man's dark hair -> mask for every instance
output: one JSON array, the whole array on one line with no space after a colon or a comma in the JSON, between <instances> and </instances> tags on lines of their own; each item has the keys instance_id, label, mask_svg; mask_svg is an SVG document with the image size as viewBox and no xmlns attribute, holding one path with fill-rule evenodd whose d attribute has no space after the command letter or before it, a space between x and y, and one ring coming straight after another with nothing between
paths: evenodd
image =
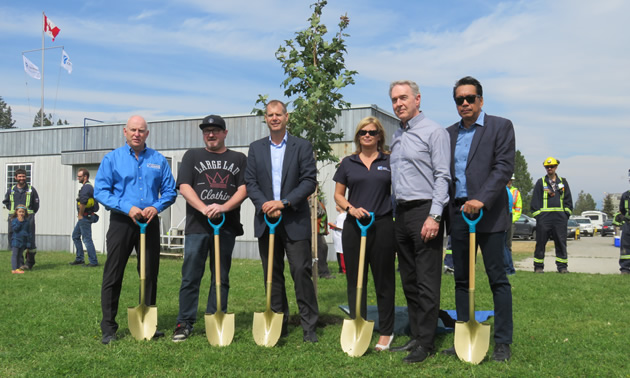
<instances>
[{"instance_id":1,"label":"man's dark hair","mask_svg":"<svg viewBox=\"0 0 630 378\"><path fill-rule=\"evenodd\" d=\"M22 174L26 175L27 173L25 169L20 168L14 171L16 172L14 174L16 178L18 175Z\"/></svg>"},{"instance_id":2,"label":"man's dark hair","mask_svg":"<svg viewBox=\"0 0 630 378\"><path fill-rule=\"evenodd\" d=\"M466 77L460 79L456 82L454 87L453 90L453 98L455 98L456 89L460 86L467 85L474 85L476 88L476 94L481 97L483 97L483 91L482 86L478 80L470 76L466 76Z\"/></svg>"}]
</instances>

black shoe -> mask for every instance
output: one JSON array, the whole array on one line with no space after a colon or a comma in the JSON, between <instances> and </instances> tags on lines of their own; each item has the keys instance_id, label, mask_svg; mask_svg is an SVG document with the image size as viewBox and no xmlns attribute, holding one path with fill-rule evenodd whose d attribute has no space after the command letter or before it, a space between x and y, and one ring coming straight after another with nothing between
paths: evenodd
<instances>
[{"instance_id":1,"label":"black shoe","mask_svg":"<svg viewBox=\"0 0 630 378\"><path fill-rule=\"evenodd\" d=\"M112 341L116 340L116 335L114 334L104 334L101 341L102 344L107 345L111 343Z\"/></svg>"},{"instance_id":2,"label":"black shoe","mask_svg":"<svg viewBox=\"0 0 630 378\"><path fill-rule=\"evenodd\" d=\"M165 336L165 333L161 331L157 330L156 331L152 338L155 339L157 339Z\"/></svg>"},{"instance_id":3,"label":"black shoe","mask_svg":"<svg viewBox=\"0 0 630 378\"><path fill-rule=\"evenodd\" d=\"M74 261L69 263L69 265L84 265L84 261L80 261L76 260Z\"/></svg>"},{"instance_id":4,"label":"black shoe","mask_svg":"<svg viewBox=\"0 0 630 378\"><path fill-rule=\"evenodd\" d=\"M630 271L623 270L619 273L622 275L629 275L630 273Z\"/></svg>"},{"instance_id":5,"label":"black shoe","mask_svg":"<svg viewBox=\"0 0 630 378\"><path fill-rule=\"evenodd\" d=\"M283 323L281 331L281 333L280 337L287 337L288 335L288 325L285 323Z\"/></svg>"},{"instance_id":6,"label":"black shoe","mask_svg":"<svg viewBox=\"0 0 630 378\"><path fill-rule=\"evenodd\" d=\"M321 279L335 279L336 277L335 275L327 274L329 275L325 275L318 277Z\"/></svg>"},{"instance_id":7,"label":"black shoe","mask_svg":"<svg viewBox=\"0 0 630 378\"><path fill-rule=\"evenodd\" d=\"M565 268L561 268L557 271L561 274L566 274L570 272Z\"/></svg>"},{"instance_id":8,"label":"black shoe","mask_svg":"<svg viewBox=\"0 0 630 378\"><path fill-rule=\"evenodd\" d=\"M508 361L511 357L511 352L510 345L508 344L496 344L495 347L493 354L493 360L499 362L503 362Z\"/></svg>"},{"instance_id":9,"label":"black shoe","mask_svg":"<svg viewBox=\"0 0 630 378\"><path fill-rule=\"evenodd\" d=\"M417 346L407 357L403 358L403 362L408 363L417 363L422 362L428 358L430 356L434 354L434 351L426 348L422 346Z\"/></svg>"},{"instance_id":10,"label":"black shoe","mask_svg":"<svg viewBox=\"0 0 630 378\"><path fill-rule=\"evenodd\" d=\"M316 333L314 331L304 332L303 341L305 342L316 343L318 342L318 338Z\"/></svg>"},{"instance_id":11,"label":"black shoe","mask_svg":"<svg viewBox=\"0 0 630 378\"><path fill-rule=\"evenodd\" d=\"M544 268L538 267L536 267L534 271L536 273L544 273Z\"/></svg>"},{"instance_id":12,"label":"black shoe","mask_svg":"<svg viewBox=\"0 0 630 378\"><path fill-rule=\"evenodd\" d=\"M179 323L176 328L173 335L172 340L174 342L181 342L186 340L189 336L191 332L191 331L185 324L181 323Z\"/></svg>"},{"instance_id":13,"label":"black shoe","mask_svg":"<svg viewBox=\"0 0 630 378\"><path fill-rule=\"evenodd\" d=\"M97 267L99 266L97 262L97 264L90 264L92 263L84 265L84 267Z\"/></svg>"},{"instance_id":14,"label":"black shoe","mask_svg":"<svg viewBox=\"0 0 630 378\"><path fill-rule=\"evenodd\" d=\"M411 339L405 344L401 346L397 347L392 347L391 346L390 351L395 352L407 351L411 351L419 346L419 341L415 339Z\"/></svg>"},{"instance_id":15,"label":"black shoe","mask_svg":"<svg viewBox=\"0 0 630 378\"><path fill-rule=\"evenodd\" d=\"M456 356L456 352L454 344L453 346L447 349L442 350L441 352L443 355L452 356Z\"/></svg>"}]
</instances>

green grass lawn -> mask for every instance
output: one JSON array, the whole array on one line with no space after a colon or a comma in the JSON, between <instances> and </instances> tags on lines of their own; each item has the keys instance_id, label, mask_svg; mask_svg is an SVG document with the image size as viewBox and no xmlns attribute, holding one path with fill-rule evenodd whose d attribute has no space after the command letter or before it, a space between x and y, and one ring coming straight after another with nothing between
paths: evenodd
<instances>
[{"instance_id":1,"label":"green grass lawn","mask_svg":"<svg viewBox=\"0 0 630 378\"><path fill-rule=\"evenodd\" d=\"M0 376L214 376L408 376L505 376L528 377L551 376L630 376L628 317L630 310L628 298L629 277L617 275L561 274L519 272L510 278L513 285L514 317L513 357L509 363L496 363L488 359L475 366L439 354L420 364L406 365L401 362L405 354L388 352L377 353L370 350L362 357L352 358L343 353L339 340L344 315L337 306L346 302L345 276L319 282L320 325L318 332L320 342L315 344L303 343L293 288L289 288L291 312L289 335L272 348L259 347L252 341L252 313L264 311L265 303L263 272L259 261L233 260L229 309L236 314L236 330L233 343L226 347L211 347L205 336L203 318L209 285L209 277L204 277L197 327L191 337L183 343L172 343L171 338L177 317L181 259L161 259L157 305L160 330L166 331L167 337L156 341L136 341L129 333L127 326L127 308L138 305L138 279L133 258L126 272L118 318L119 325L118 340L107 346L100 344L100 287L103 268L84 268L67 265L74 256L64 252L39 252L34 270L22 275L11 275L10 270L10 252L1 251L0 266L5 267L0 276ZM476 305L478 310L492 310L492 300L480 259L477 284ZM454 309L453 276L443 276L441 309ZM441 350L452 346L453 333L437 336L436 347ZM405 300L397 277L396 305L405 306ZM369 284L369 305L375 304L374 288ZM400 336L393 343L399 346L409 338ZM336 271L337 263L330 263L331 270ZM374 333L372 347L379 337ZM101 265L106 257L99 255ZM488 357L494 346L492 341Z\"/></svg>"}]
</instances>

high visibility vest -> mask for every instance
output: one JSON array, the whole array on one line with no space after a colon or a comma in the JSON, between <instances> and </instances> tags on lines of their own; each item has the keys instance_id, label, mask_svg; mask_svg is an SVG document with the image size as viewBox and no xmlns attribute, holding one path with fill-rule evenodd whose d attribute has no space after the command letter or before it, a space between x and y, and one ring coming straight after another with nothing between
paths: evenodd
<instances>
[{"instance_id":1,"label":"high visibility vest","mask_svg":"<svg viewBox=\"0 0 630 378\"><path fill-rule=\"evenodd\" d=\"M548 192L544 189L548 189L547 183L545 179L546 175L542 177L543 189L543 204L542 208L532 214L534 217L538 215L542 212L566 212L571 215L571 210L563 208L564 198L564 189L560 190L560 207L548 207ZM562 185L562 179L559 175L557 177L559 181L558 185Z\"/></svg>"},{"instance_id":2,"label":"high visibility vest","mask_svg":"<svg viewBox=\"0 0 630 378\"><path fill-rule=\"evenodd\" d=\"M35 212L29 208L30 206L31 194L32 192L31 185L27 185L26 199L25 204L24 204L27 209L27 213L29 214L33 214ZM15 207L14 194L16 186L15 184L11 189L10 196L10 200L11 206L9 210L9 214L12 215L15 213Z\"/></svg>"},{"instance_id":3,"label":"high visibility vest","mask_svg":"<svg viewBox=\"0 0 630 378\"><path fill-rule=\"evenodd\" d=\"M513 199L512 204L512 221L513 223L517 221L520 217L522 213L522 201L521 197L520 192L516 187L511 187L510 190Z\"/></svg>"}]
</instances>

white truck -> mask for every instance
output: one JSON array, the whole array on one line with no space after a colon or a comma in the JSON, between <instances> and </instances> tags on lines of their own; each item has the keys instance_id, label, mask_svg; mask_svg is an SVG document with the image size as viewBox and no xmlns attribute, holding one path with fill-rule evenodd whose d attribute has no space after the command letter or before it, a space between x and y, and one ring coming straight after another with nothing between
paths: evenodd
<instances>
[{"instance_id":1,"label":"white truck","mask_svg":"<svg viewBox=\"0 0 630 378\"><path fill-rule=\"evenodd\" d=\"M607 219L607 214L603 212L599 211L585 211L581 213L581 217L585 217L590 219L593 226L595 230L593 231L597 232L597 231L602 229L603 225L603 224Z\"/></svg>"}]
</instances>

